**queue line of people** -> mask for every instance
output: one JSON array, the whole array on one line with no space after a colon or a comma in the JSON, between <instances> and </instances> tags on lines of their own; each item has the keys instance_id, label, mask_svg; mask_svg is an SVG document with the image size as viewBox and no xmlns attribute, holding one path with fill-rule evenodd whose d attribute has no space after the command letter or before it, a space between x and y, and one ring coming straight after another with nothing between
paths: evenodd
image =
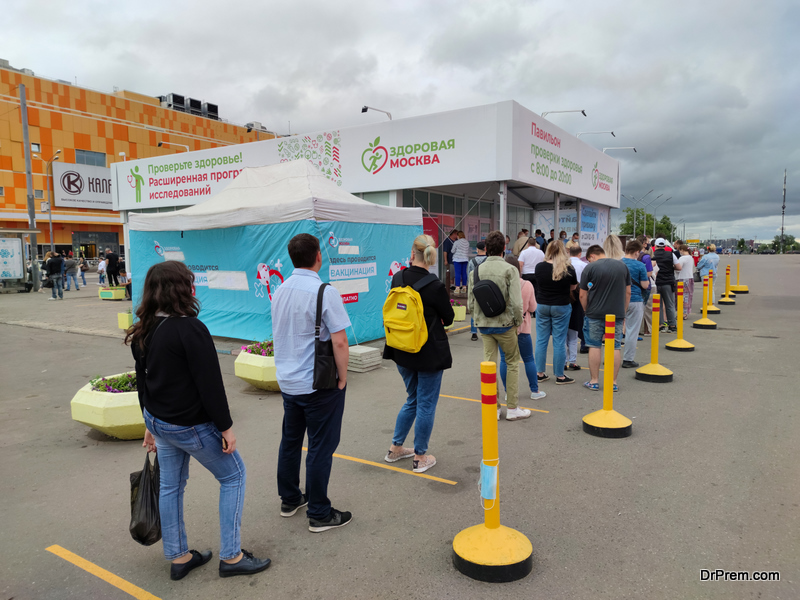
<instances>
[{"instance_id":1,"label":"queue line of people","mask_svg":"<svg viewBox=\"0 0 800 600\"><path fill-rule=\"evenodd\" d=\"M236 448L236 439L212 337L198 317L200 306L192 292L194 275L182 262L166 261L152 266L146 276L136 322L126 334L136 365L140 403L147 428L143 446L159 454L161 471L160 506L164 556L171 561L170 577L178 580L210 560L213 553L189 548L183 517L183 499L191 456L210 471L220 483L220 577L259 573L272 562L241 548L241 525L246 479L245 465ZM617 370L633 360L646 292L653 289L641 242L629 241L622 255L620 240L610 235L603 246L591 245L583 263L579 244L548 243L543 259L525 248L539 246L536 237L521 245L520 259L506 255L506 238L499 230L488 233L478 256L468 266L468 305L475 329L482 335L484 360L498 362L506 396L506 421L530 418L531 411L518 406L520 358L525 368L532 400L547 397L538 384L550 379L545 370L547 347L552 336L555 384L575 382L563 372L575 355L568 349L577 345L572 314L577 302L584 316L580 333L589 353L590 378L583 386L599 391L599 371L606 314L616 315L614 388L617 392ZM352 521L352 513L334 508L327 494L333 455L339 443L345 401L349 352L345 329L351 325L338 291L322 282L318 274L323 262L318 238L300 233L287 246L295 271L274 294L272 310L277 377L283 399L284 411L277 477L281 516L289 519L305 507L310 532L318 533L344 527ZM453 323L454 314L445 285L436 277L430 280L430 268L436 264L436 244L430 236L420 235L413 242L408 267L393 275L392 286L418 286L429 338L416 353L385 346L384 357L395 362L407 396L399 412L385 461L391 463L412 458L412 471L422 474L437 464L429 449L444 371L453 365L445 327ZM338 375L333 389L315 389L315 318L319 301L321 313L317 339L330 344ZM479 282L489 281L502 297L503 310L489 313L475 293ZM299 483L304 436L308 436L305 491ZM662 240L656 240L657 261L667 264ZM620 351L625 324L628 328L624 363ZM537 337L535 351L531 335L535 316ZM414 447L404 445L413 426ZM532 273L526 273L526 261L536 262Z\"/></svg>"}]
</instances>

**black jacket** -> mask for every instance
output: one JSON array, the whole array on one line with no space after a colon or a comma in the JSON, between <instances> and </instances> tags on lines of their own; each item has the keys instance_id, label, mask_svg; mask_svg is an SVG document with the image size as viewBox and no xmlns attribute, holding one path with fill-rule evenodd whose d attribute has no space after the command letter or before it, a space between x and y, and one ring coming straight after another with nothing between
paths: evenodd
<instances>
[{"instance_id":1,"label":"black jacket","mask_svg":"<svg viewBox=\"0 0 800 600\"><path fill-rule=\"evenodd\" d=\"M55 257L52 257L47 261L46 266L48 276L53 275L61 275L63 259L59 256Z\"/></svg>"},{"instance_id":2,"label":"black jacket","mask_svg":"<svg viewBox=\"0 0 800 600\"><path fill-rule=\"evenodd\" d=\"M438 371L450 368L453 364L448 341L444 326L453 324L454 312L444 284L440 281L435 281L425 286L419 293L423 304L425 321L429 324L428 340L418 353L410 353L385 346L383 357L393 361L398 365L415 371ZM413 266L395 274L392 280L392 288L407 285L412 285L429 274L427 270L420 267Z\"/></svg>"},{"instance_id":3,"label":"black jacket","mask_svg":"<svg viewBox=\"0 0 800 600\"><path fill-rule=\"evenodd\" d=\"M673 253L663 248L657 248L652 257L653 261L657 264L659 270L656 277L656 285L658 286L675 284L675 272L673 260Z\"/></svg>"},{"instance_id":4,"label":"black jacket","mask_svg":"<svg viewBox=\"0 0 800 600\"><path fill-rule=\"evenodd\" d=\"M132 345L140 406L156 418L171 424L181 426L191 426L213 422L221 432L229 429L232 423L217 354L212 337L204 324L196 317L173 317L167 319L158 329L154 328L149 337L144 357L137 344Z\"/></svg>"}]
</instances>

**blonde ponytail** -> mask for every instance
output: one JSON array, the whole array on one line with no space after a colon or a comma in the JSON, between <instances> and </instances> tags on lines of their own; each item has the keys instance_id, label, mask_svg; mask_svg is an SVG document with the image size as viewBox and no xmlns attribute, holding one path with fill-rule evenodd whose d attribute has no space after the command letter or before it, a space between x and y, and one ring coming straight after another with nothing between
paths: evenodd
<instances>
[{"instance_id":1,"label":"blonde ponytail","mask_svg":"<svg viewBox=\"0 0 800 600\"><path fill-rule=\"evenodd\" d=\"M434 239L431 236L422 234L418 236L414 241L412 246L415 256L415 260L423 262L428 266L432 266L436 264L437 256L437 250Z\"/></svg>"}]
</instances>

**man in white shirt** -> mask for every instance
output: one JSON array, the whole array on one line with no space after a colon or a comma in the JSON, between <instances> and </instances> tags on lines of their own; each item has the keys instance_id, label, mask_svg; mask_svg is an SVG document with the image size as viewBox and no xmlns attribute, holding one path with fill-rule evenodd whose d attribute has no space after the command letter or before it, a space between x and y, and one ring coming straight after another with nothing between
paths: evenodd
<instances>
[{"instance_id":1,"label":"man in white shirt","mask_svg":"<svg viewBox=\"0 0 800 600\"><path fill-rule=\"evenodd\" d=\"M309 234L298 234L289 242L288 251L295 269L293 273L274 293L271 307L276 373L284 403L284 416L278 462L278 490L282 500L281 517L291 517L302 507L308 506L309 531L320 532L344 526L352 519L351 513L334 509L327 495L333 454L339 444L344 406L349 352L346 328L351 324L338 291L332 286L326 287L323 294L319 337L321 341L331 340L338 376L338 385L335 389L315 390L313 386L315 357L315 331L318 293L322 283L318 273L322 265L319 239ZM306 461L306 494L302 493L299 485L303 443L307 431L309 440Z\"/></svg>"},{"instance_id":2,"label":"man in white shirt","mask_svg":"<svg viewBox=\"0 0 800 600\"><path fill-rule=\"evenodd\" d=\"M571 303L574 317L570 317L570 326L567 332L567 363L566 368L573 370L581 370L577 363L578 346L577 341L581 339L581 353L588 353L583 336L583 320L584 312L578 296ZM582 250L580 244L576 243L569 247L570 261L575 270L578 281L580 281L583 271L588 264L581 259Z\"/></svg>"}]
</instances>

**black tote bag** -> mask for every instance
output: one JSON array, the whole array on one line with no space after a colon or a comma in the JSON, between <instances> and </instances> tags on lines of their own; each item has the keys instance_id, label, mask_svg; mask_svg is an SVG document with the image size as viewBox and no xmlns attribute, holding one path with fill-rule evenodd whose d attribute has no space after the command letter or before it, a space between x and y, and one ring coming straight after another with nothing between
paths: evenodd
<instances>
[{"instance_id":1,"label":"black tote bag","mask_svg":"<svg viewBox=\"0 0 800 600\"><path fill-rule=\"evenodd\" d=\"M338 380L333 348L332 340L320 341L320 334L323 298L325 288L331 284L323 283L319 288L317 300L315 327L315 358L314 363L313 386L314 390L328 390L336 388L338 384Z\"/></svg>"}]
</instances>

